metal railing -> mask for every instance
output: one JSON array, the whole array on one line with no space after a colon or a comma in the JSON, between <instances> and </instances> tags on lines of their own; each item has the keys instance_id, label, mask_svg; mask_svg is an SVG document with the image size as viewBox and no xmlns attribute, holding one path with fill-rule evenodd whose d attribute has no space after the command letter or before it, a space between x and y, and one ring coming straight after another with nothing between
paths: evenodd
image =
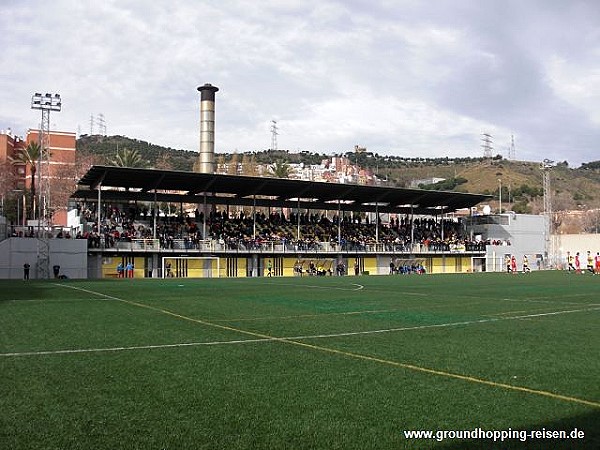
<instances>
[{"instance_id":1,"label":"metal railing","mask_svg":"<svg viewBox=\"0 0 600 450\"><path fill-rule=\"evenodd\" d=\"M54 239L58 239L62 238L66 239L75 238L77 232L76 228L65 227L61 226L51 226L43 225L39 227L35 225L23 226L18 225L16 226L6 226L5 238L13 237L32 238Z\"/></svg>"},{"instance_id":2,"label":"metal railing","mask_svg":"<svg viewBox=\"0 0 600 450\"><path fill-rule=\"evenodd\" d=\"M113 246L106 246L103 240L91 246L90 250L97 250L101 251L112 250L119 252L171 252L178 253L182 251L195 253L257 254L255 253L278 254L385 254L408 253L414 254L469 253L480 253L485 251L485 247L480 245L472 246L461 244L435 245L425 245L420 243L410 244L378 243L350 243L340 244L329 242L299 242L263 241L259 243L253 241L236 243L213 240L194 241L186 239L171 239L164 241L157 239L129 239L115 241Z\"/></svg>"}]
</instances>

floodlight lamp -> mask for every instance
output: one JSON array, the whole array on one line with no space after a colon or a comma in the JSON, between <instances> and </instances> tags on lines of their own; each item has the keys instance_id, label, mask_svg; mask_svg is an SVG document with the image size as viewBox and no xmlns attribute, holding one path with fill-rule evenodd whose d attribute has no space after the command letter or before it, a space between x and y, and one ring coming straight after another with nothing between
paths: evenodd
<instances>
[{"instance_id":1,"label":"floodlight lamp","mask_svg":"<svg viewBox=\"0 0 600 450\"><path fill-rule=\"evenodd\" d=\"M549 169L553 167L554 163L554 161L548 159L544 159L541 165L541 168L544 169Z\"/></svg>"}]
</instances>

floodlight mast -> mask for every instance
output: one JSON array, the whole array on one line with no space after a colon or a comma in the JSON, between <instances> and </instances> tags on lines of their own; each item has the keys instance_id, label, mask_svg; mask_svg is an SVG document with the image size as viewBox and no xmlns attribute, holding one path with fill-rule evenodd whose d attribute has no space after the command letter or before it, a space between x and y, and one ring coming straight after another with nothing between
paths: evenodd
<instances>
[{"instance_id":1,"label":"floodlight mast","mask_svg":"<svg viewBox=\"0 0 600 450\"><path fill-rule=\"evenodd\" d=\"M50 111L61 112L62 103L60 95L56 94L47 93L43 95L40 93L36 93L32 96L31 109L37 109L42 111L42 118L39 133L40 154L37 162L38 188L39 192L38 199L38 226L40 220L47 220L49 216L50 199L49 198L50 193L49 180L50 176L49 172L50 168L49 153L50 117ZM43 177L42 169L46 169ZM42 166L42 160L44 160L44 166Z\"/></svg>"},{"instance_id":2,"label":"floodlight mast","mask_svg":"<svg viewBox=\"0 0 600 450\"><path fill-rule=\"evenodd\" d=\"M39 230L43 220L44 227L49 225L51 220L50 203L50 154L49 150L50 130L50 111L61 112L62 104L60 94L44 93L46 94L36 93L32 96L31 105L31 109L41 110L42 114L38 138L39 138L40 153L37 162L38 194L37 236L40 244L38 248L38 278L48 278L49 274L49 243L47 242L45 230ZM42 165L42 159L44 159L44 165ZM41 173L44 168L44 174Z\"/></svg>"},{"instance_id":3,"label":"floodlight mast","mask_svg":"<svg viewBox=\"0 0 600 450\"><path fill-rule=\"evenodd\" d=\"M545 242L547 257L551 265L556 266L556 260L555 247L553 237L552 202L551 195L550 176L550 172L554 165L554 161L548 159L544 159L540 166L543 176L543 191L544 215L546 219L545 230Z\"/></svg>"}]
</instances>

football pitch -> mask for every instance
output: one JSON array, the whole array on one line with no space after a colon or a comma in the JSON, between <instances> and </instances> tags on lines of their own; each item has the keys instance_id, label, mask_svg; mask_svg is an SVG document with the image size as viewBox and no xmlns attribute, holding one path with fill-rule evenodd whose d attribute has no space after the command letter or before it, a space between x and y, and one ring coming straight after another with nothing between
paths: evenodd
<instances>
[{"instance_id":1,"label":"football pitch","mask_svg":"<svg viewBox=\"0 0 600 450\"><path fill-rule=\"evenodd\" d=\"M0 447L4 449L349 449L600 448L600 276L576 275L563 272L537 272L526 275L489 274L223 279L0 281ZM470 439L459 438L462 431L471 431Z\"/></svg>"}]
</instances>

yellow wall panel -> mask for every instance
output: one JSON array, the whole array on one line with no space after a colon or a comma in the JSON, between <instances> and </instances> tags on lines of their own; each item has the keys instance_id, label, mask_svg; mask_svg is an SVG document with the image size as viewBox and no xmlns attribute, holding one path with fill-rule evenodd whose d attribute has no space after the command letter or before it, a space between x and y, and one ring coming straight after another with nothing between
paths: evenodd
<instances>
[{"instance_id":1,"label":"yellow wall panel","mask_svg":"<svg viewBox=\"0 0 600 450\"><path fill-rule=\"evenodd\" d=\"M366 257L364 258L363 259L364 267L364 271L369 273L370 275L374 275L378 273L377 270L377 258L375 257ZM350 268L349 272L354 273L353 267L351 268Z\"/></svg>"}]
</instances>

